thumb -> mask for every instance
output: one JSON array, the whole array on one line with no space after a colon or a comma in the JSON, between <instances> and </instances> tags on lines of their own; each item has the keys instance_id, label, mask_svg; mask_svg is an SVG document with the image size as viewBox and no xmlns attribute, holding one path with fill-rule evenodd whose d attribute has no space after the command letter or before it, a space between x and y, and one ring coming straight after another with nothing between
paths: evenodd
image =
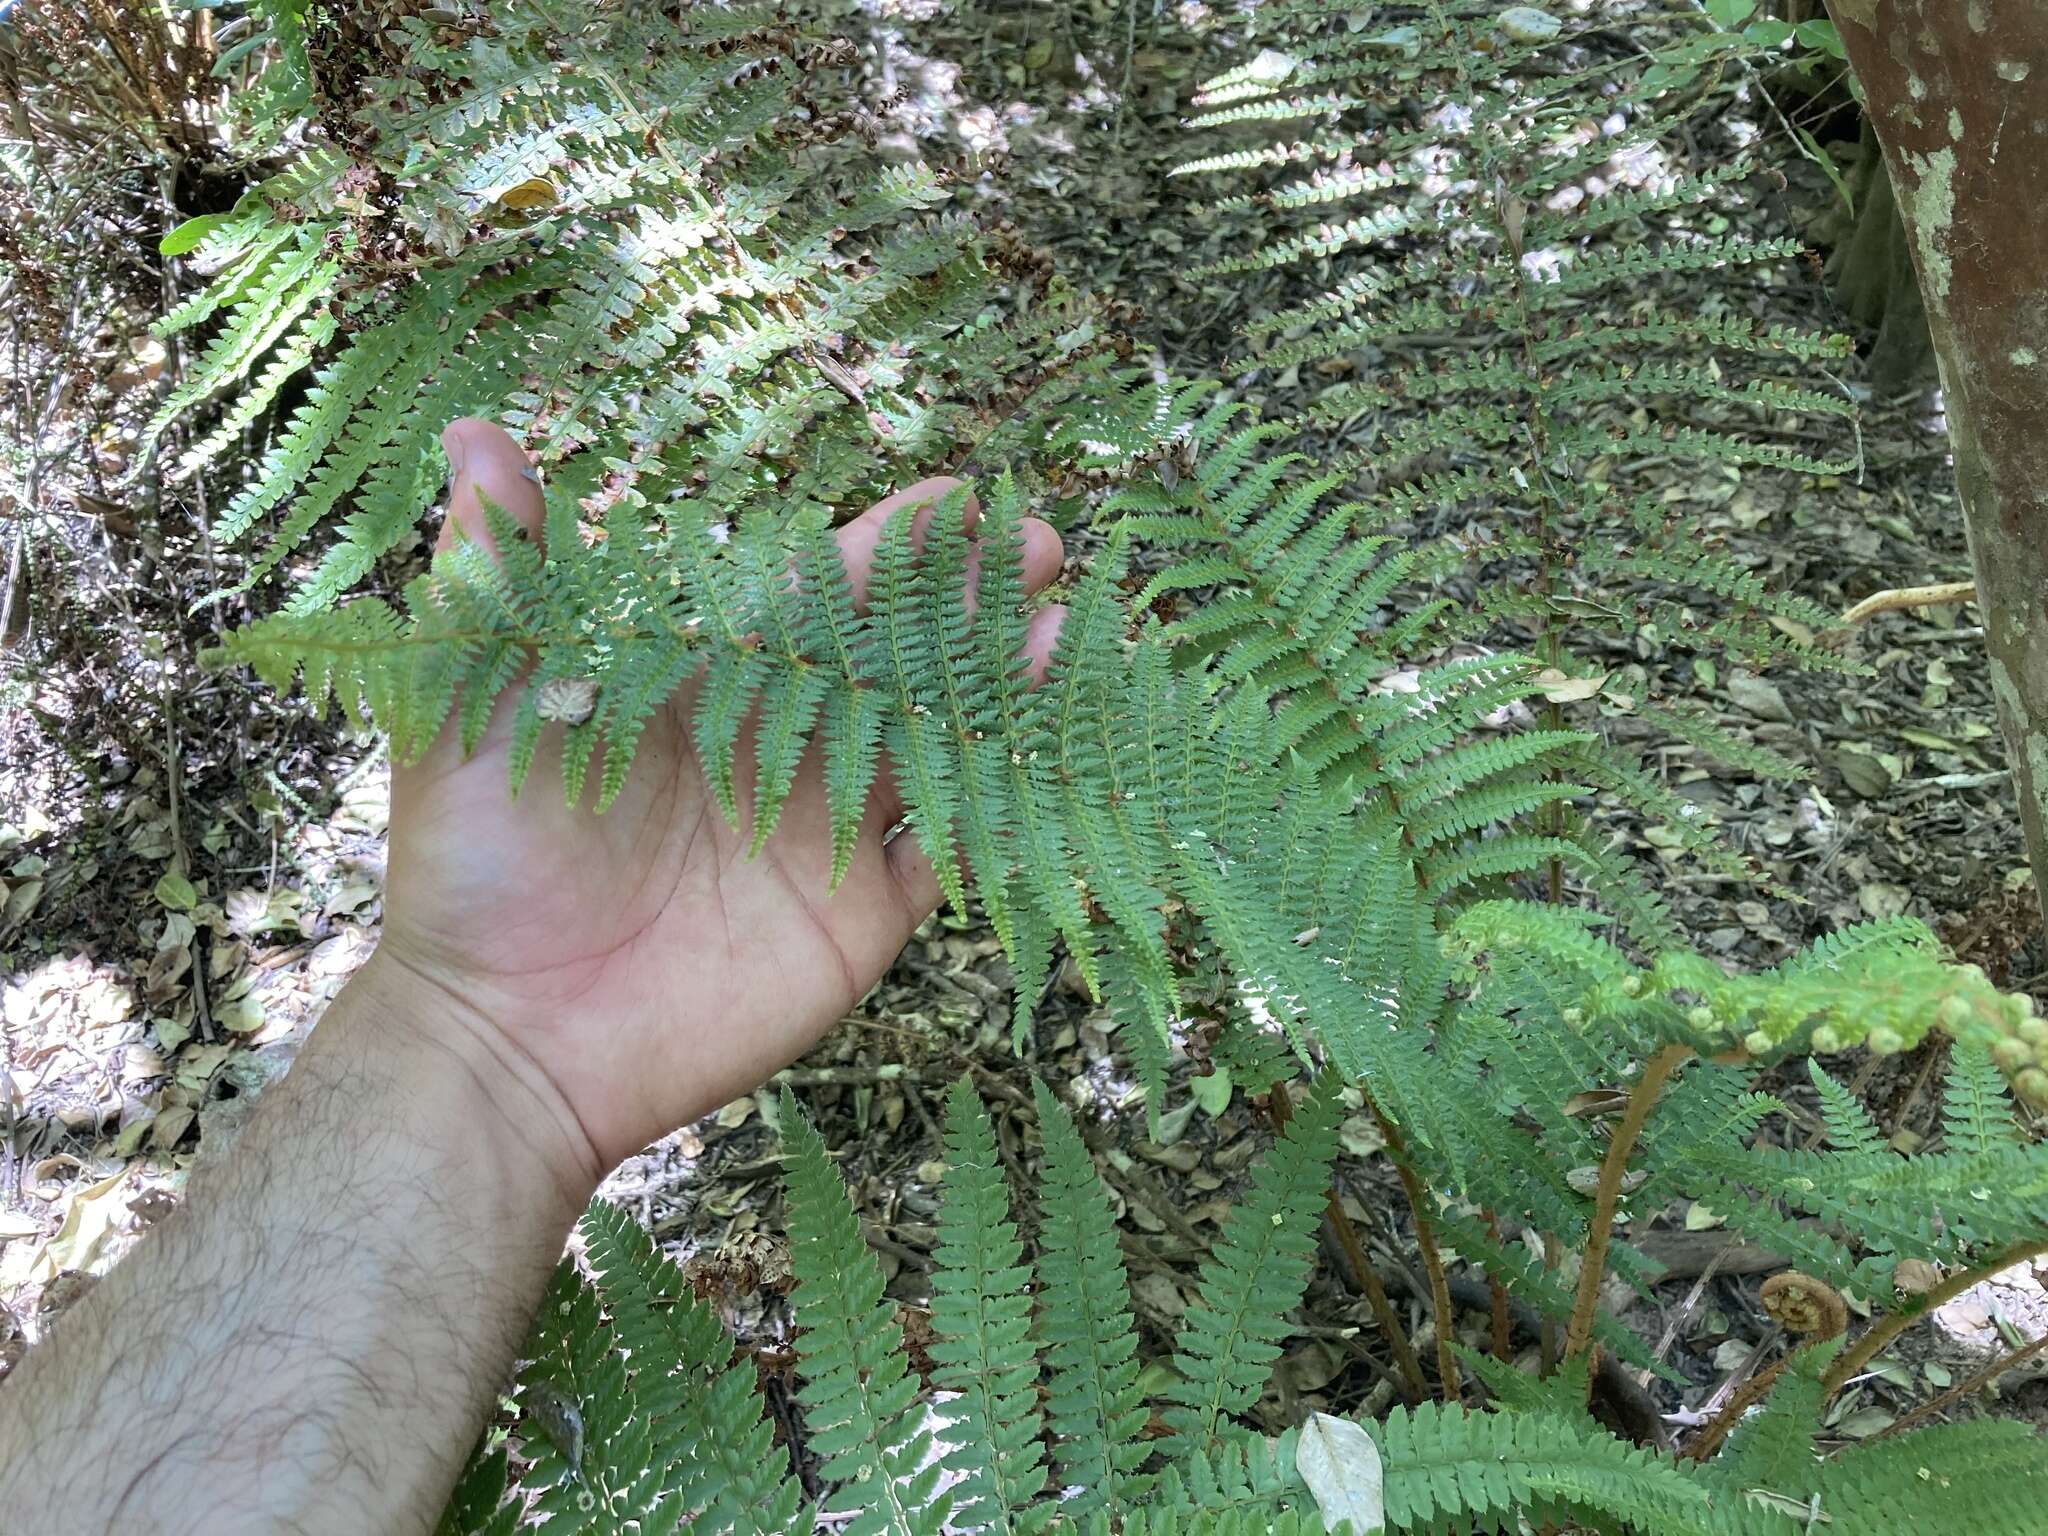
<instances>
[{"instance_id":1,"label":"thumb","mask_svg":"<svg viewBox=\"0 0 2048 1536\"><path fill-rule=\"evenodd\" d=\"M544 501L538 477L518 443L498 425L476 418L459 418L446 428L441 439L451 469L447 516L437 540L437 549L452 546L459 532L487 548L494 548L483 508L488 501L538 541L544 523Z\"/></svg>"}]
</instances>

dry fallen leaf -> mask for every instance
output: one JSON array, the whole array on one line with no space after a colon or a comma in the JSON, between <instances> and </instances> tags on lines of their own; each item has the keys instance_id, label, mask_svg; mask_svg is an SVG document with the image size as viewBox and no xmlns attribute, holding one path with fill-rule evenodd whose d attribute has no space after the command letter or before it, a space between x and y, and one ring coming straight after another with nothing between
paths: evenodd
<instances>
[{"instance_id":1,"label":"dry fallen leaf","mask_svg":"<svg viewBox=\"0 0 2048 1536\"><path fill-rule=\"evenodd\" d=\"M91 1272L117 1220L127 1213L125 1186L131 1169L124 1168L119 1172L81 1188L70 1196L62 1223L36 1256L31 1274L48 1282L65 1270Z\"/></svg>"},{"instance_id":2,"label":"dry fallen leaf","mask_svg":"<svg viewBox=\"0 0 2048 1536\"><path fill-rule=\"evenodd\" d=\"M1779 688L1768 680L1746 671L1736 670L1728 679L1726 690L1731 700L1740 708L1759 719L1786 724L1793 723L1794 717Z\"/></svg>"},{"instance_id":3,"label":"dry fallen leaf","mask_svg":"<svg viewBox=\"0 0 2048 1536\"><path fill-rule=\"evenodd\" d=\"M1940 1267L1925 1260L1908 1258L1898 1262L1893 1271L1894 1290L1903 1295L1925 1295L1941 1282Z\"/></svg>"},{"instance_id":4,"label":"dry fallen leaf","mask_svg":"<svg viewBox=\"0 0 2048 1536\"><path fill-rule=\"evenodd\" d=\"M1567 703L1581 701L1597 695L1607 682L1608 674L1603 673L1592 677L1570 677L1561 670L1553 667L1538 672L1534 680L1543 697L1552 703Z\"/></svg>"},{"instance_id":5,"label":"dry fallen leaf","mask_svg":"<svg viewBox=\"0 0 2048 1536\"><path fill-rule=\"evenodd\" d=\"M1569 1170L1566 1175L1566 1182L1571 1189L1590 1198L1597 1193L1602 1170L1598 1165L1588 1165ZM1637 1169L1624 1172L1620 1184L1620 1193L1627 1194L1642 1186L1649 1176L1648 1170Z\"/></svg>"},{"instance_id":6,"label":"dry fallen leaf","mask_svg":"<svg viewBox=\"0 0 2048 1536\"><path fill-rule=\"evenodd\" d=\"M715 1117L716 1123L722 1129L734 1129L742 1125L752 1117L755 1107L752 1097L743 1097L730 1102L720 1108Z\"/></svg>"},{"instance_id":7,"label":"dry fallen leaf","mask_svg":"<svg viewBox=\"0 0 2048 1536\"><path fill-rule=\"evenodd\" d=\"M557 678L542 684L537 691L535 702L536 714L543 720L556 721L569 725L579 725L589 720L594 711L597 683L590 678Z\"/></svg>"},{"instance_id":8,"label":"dry fallen leaf","mask_svg":"<svg viewBox=\"0 0 2048 1536\"><path fill-rule=\"evenodd\" d=\"M560 190L554 181L544 176L534 176L498 191L491 199L499 208L510 212L531 213L553 207L560 199Z\"/></svg>"},{"instance_id":9,"label":"dry fallen leaf","mask_svg":"<svg viewBox=\"0 0 2048 1536\"><path fill-rule=\"evenodd\" d=\"M1317 1412L1302 1426L1296 1448L1296 1466L1322 1514L1326 1531L1334 1531L1347 1521L1355 1536L1372 1536L1385 1530L1383 1474L1380 1452L1368 1432L1356 1422Z\"/></svg>"}]
</instances>

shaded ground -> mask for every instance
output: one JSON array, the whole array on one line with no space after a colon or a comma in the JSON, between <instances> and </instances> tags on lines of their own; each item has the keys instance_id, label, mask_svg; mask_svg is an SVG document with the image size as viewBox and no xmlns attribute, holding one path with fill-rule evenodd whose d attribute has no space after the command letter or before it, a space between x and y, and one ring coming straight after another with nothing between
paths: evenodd
<instances>
[{"instance_id":1,"label":"shaded ground","mask_svg":"<svg viewBox=\"0 0 2048 1536\"><path fill-rule=\"evenodd\" d=\"M203 672L197 655L229 610L197 605L221 584L201 527L207 481L183 481L134 506L112 487L127 452L116 409L49 473L34 509L39 602L0 731L0 958L8 975L0 1009L0 1340L37 1337L116 1255L175 1204L187 1169L228 1145L249 1104L373 943L379 919L386 775L374 748L234 675ZM1868 676L1679 679L1740 731L1816 767L1808 786L1759 783L1667 751L1654 764L1778 879L1784 893L1766 896L1671 861L1664 877L1682 920L1730 963L1764 965L1846 920L1904 910L1929 920L2004 985L2042 990L2044 956L1969 608L1884 618L1843 639ZM993 1105L1013 1172L1035 1165L1028 1079L1047 1080L1080 1108L1120 1205L1139 1318L1150 1347L1163 1352L1188 1300L1194 1262L1267 1134L1239 1104L1214 1119L1176 1091L1161 1144L1148 1141L1134 1079L1078 986L1055 987L1023 1052L1009 1049L1007 964L982 926L948 917L931 921L855 1016L785 1077L823 1125L902 1300L921 1298L939 1168L938 1097L964 1071ZM1190 151L1175 121L1214 54L1208 41L1147 10L1115 5L960 13L882 5L880 84L901 91L900 132L985 169L977 193L1068 265L1135 302L1167 362L1212 368L1233 352L1236 321L1279 295L1189 279L1190 266L1241 243L1242 230L1189 214L1194 192L1162 174ZM1837 612L1873 590L1967 576L1961 528L1932 402L1873 403L1864 418L1861 480L1715 474L1673 483L1757 570ZM724 1296L741 1335L772 1350L783 1321L772 1287L779 1221L772 1091L736 1103L625 1164L607 1188ZM1630 1236L1672 1264L1670 1278L1626 1315L1694 1385L1656 1406L1695 1415L1770 1344L1752 1256L1682 1209L1637 1213ZM1958 1301L1836 1405L1838 1431L1864 1435L2010 1342L2048 1329L2039 1277L2020 1275ZM1371 1321L1332 1263L1321 1267L1267 1409L1279 1423L1308 1403L1379 1408L1389 1400ZM1416 1336L1428 1331L1398 1190L1361 1115L1346 1124L1346 1199ZM1925 1136L1934 1130L1935 1046L1858 1077L1886 1130ZM1813 320L1826 300L1797 268L1755 301L1786 318ZM1818 171L1795 165L1782 215L1817 218L1830 194ZM2048 1422L2048 1381L2011 1381L1999 1410ZM1247 373L1236 384L1277 407L1316 381ZM93 346L132 349L147 312L111 312ZM1659 829L1621 820L1615 832L1661 862ZM1485 1318L1468 1312L1460 1330L1482 1343ZM1656 653L1616 664L1668 666Z\"/></svg>"}]
</instances>

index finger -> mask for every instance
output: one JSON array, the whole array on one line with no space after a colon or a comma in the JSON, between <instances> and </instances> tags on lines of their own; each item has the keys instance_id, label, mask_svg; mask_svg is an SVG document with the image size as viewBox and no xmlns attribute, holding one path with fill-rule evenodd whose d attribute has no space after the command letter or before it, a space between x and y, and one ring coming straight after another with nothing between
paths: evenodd
<instances>
[{"instance_id":1,"label":"index finger","mask_svg":"<svg viewBox=\"0 0 2048 1536\"><path fill-rule=\"evenodd\" d=\"M963 488L965 482L950 475L923 479L894 493L834 532L856 607L865 609L875 552L892 517L908 508L915 508L910 534L913 549L922 549L932 515L946 497ZM969 531L979 522L980 506L971 490L967 492L962 526Z\"/></svg>"},{"instance_id":2,"label":"index finger","mask_svg":"<svg viewBox=\"0 0 2048 1536\"><path fill-rule=\"evenodd\" d=\"M891 519L911 508L910 540L913 549L921 549L937 506L966 483L954 477L931 477L895 492L834 533L856 607L865 611L875 553ZM1041 519L1026 517L1019 524L1021 576L1026 592L1036 593L1058 574L1065 556L1058 532ZM970 549L963 598L971 615L976 598L981 551L978 545ZM963 528L971 532L978 523L981 508L970 489L964 500Z\"/></svg>"}]
</instances>

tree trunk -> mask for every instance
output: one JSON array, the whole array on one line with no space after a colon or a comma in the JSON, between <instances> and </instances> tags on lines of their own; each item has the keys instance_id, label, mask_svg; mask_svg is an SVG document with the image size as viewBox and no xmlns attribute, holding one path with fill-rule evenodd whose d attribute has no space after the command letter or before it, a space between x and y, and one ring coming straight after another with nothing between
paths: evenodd
<instances>
[{"instance_id":1,"label":"tree trunk","mask_svg":"<svg viewBox=\"0 0 2048 1536\"><path fill-rule=\"evenodd\" d=\"M2048 899L2048 221L2048 9L2037 0L1831 0L1831 7L1884 151L1916 268L1942 381L1958 485L1984 618L1989 664L2038 896Z\"/></svg>"},{"instance_id":2,"label":"tree trunk","mask_svg":"<svg viewBox=\"0 0 2048 1536\"><path fill-rule=\"evenodd\" d=\"M1899 215L1882 152L1866 118L1863 127L1863 152L1849 176L1856 200L1854 229L1836 249L1828 270L1834 299L1851 319L1876 333L1867 361L1871 384L1882 395L1890 398L1934 379L1934 357L1908 240Z\"/></svg>"}]
</instances>

